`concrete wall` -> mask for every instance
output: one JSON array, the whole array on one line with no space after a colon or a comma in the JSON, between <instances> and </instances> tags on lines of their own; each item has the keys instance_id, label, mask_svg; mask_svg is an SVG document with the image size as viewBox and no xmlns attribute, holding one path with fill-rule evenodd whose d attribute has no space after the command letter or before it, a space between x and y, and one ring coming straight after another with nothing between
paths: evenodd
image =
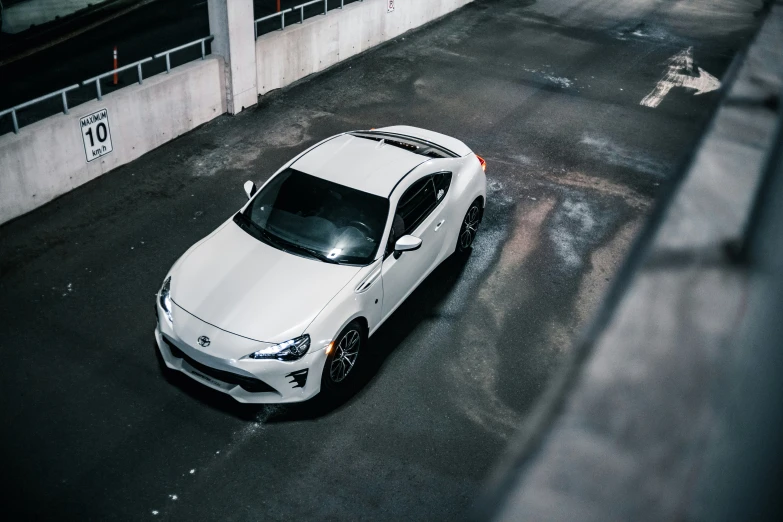
<instances>
[{"instance_id":1,"label":"concrete wall","mask_svg":"<svg viewBox=\"0 0 783 522\"><path fill-rule=\"evenodd\" d=\"M176 68L169 74L162 74L145 79L143 84L130 86L104 96L102 101L95 100L72 108L69 115L60 114L21 128L18 135L11 133L0 136L0 224L13 219L115 168L125 164L180 135L226 112L223 60L219 57L208 57L203 61L199 60ZM79 118L104 108L108 110L113 151L88 163L86 159Z\"/></svg>"},{"instance_id":2,"label":"concrete wall","mask_svg":"<svg viewBox=\"0 0 783 522\"><path fill-rule=\"evenodd\" d=\"M232 115L257 104L258 100L255 41L255 32L253 24L254 12L253 0L208 0L208 7L210 31L214 38L212 45L212 53L223 57L225 65L227 110Z\"/></svg>"},{"instance_id":3,"label":"concrete wall","mask_svg":"<svg viewBox=\"0 0 783 522\"><path fill-rule=\"evenodd\" d=\"M398 36L403 33L440 17L471 2L473 0L396 0L394 13L387 13L388 0L366 0L347 5L343 10L331 10L328 14L307 19L301 24L290 25L283 31L276 31L259 37L256 42L256 59L258 75L258 90L260 95L288 85L306 76L323 70L345 59ZM295 19L296 14L292 13L286 16L286 24Z\"/></svg>"}]
</instances>

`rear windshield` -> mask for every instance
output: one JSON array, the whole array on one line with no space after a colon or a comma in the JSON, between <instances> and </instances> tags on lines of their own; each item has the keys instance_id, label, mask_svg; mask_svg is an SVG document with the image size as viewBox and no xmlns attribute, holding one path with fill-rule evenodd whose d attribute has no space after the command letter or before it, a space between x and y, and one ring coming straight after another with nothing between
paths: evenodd
<instances>
[{"instance_id":1,"label":"rear windshield","mask_svg":"<svg viewBox=\"0 0 783 522\"><path fill-rule=\"evenodd\" d=\"M238 215L237 223L260 240L285 251L331 263L366 265L374 259L380 243L388 215L389 203L388 199L341 185L289 168L277 176L264 187L242 214Z\"/></svg>"}]
</instances>

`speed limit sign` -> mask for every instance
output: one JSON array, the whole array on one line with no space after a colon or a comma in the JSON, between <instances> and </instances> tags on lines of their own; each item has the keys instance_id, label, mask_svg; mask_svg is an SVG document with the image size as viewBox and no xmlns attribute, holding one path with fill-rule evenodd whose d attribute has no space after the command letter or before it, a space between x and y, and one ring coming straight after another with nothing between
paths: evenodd
<instances>
[{"instance_id":1,"label":"speed limit sign","mask_svg":"<svg viewBox=\"0 0 783 522\"><path fill-rule=\"evenodd\" d=\"M109 153L113 150L112 146L111 135L109 124L108 113L106 109L102 109L79 119L87 162L93 161L93 160Z\"/></svg>"}]
</instances>

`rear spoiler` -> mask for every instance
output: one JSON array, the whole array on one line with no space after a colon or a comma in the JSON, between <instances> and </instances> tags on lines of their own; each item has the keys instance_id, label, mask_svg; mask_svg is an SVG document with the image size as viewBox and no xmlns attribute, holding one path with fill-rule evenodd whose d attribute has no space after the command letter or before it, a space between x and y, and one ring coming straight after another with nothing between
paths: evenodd
<instances>
[{"instance_id":1,"label":"rear spoiler","mask_svg":"<svg viewBox=\"0 0 783 522\"><path fill-rule=\"evenodd\" d=\"M418 140L425 143L436 146L449 152L452 157L463 157L473 152L469 147L459 140L450 136L425 129L409 126L399 125L376 129L374 130L377 132L387 133L410 139Z\"/></svg>"},{"instance_id":2,"label":"rear spoiler","mask_svg":"<svg viewBox=\"0 0 783 522\"><path fill-rule=\"evenodd\" d=\"M349 132L350 135L362 138L385 142L388 145L394 146L419 155L434 158L455 158L459 156L456 153L441 146L427 141L412 137L389 132L371 130L369 131L359 131Z\"/></svg>"}]
</instances>

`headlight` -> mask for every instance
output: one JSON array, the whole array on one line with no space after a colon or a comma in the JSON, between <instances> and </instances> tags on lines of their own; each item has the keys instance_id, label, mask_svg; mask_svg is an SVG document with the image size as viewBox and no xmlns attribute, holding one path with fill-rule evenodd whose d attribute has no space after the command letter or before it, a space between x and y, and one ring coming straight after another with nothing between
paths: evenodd
<instances>
[{"instance_id":1,"label":"headlight","mask_svg":"<svg viewBox=\"0 0 783 522\"><path fill-rule=\"evenodd\" d=\"M291 361L299 359L306 354L310 346L310 336L306 334L303 336L268 347L250 354L244 357L246 359L276 359L284 361Z\"/></svg>"},{"instance_id":2,"label":"headlight","mask_svg":"<svg viewBox=\"0 0 783 522\"><path fill-rule=\"evenodd\" d=\"M160 305L164 311L169 322L173 322L171 311L170 285L171 281L171 275L165 279L165 280L160 290L159 295L159 301Z\"/></svg>"}]
</instances>

